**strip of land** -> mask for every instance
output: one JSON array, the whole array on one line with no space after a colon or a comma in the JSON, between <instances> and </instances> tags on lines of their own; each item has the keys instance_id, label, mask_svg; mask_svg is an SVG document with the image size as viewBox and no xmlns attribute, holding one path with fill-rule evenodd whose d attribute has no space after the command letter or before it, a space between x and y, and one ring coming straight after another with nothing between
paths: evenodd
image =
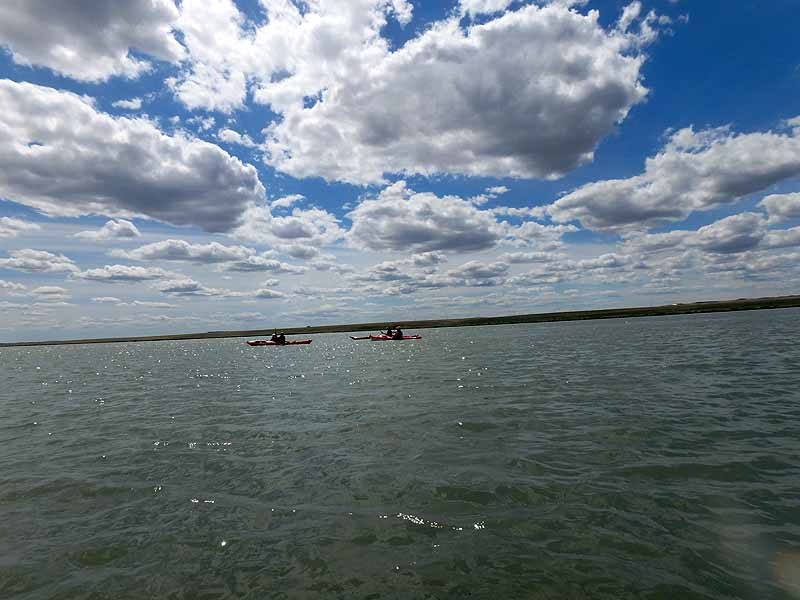
<instances>
[{"instance_id":1,"label":"strip of land","mask_svg":"<svg viewBox=\"0 0 800 600\"><path fill-rule=\"evenodd\" d=\"M800 295L787 296L671 304L658 306L526 314L504 316L430 320L399 320L364 323L312 326L290 328L275 326L260 329L204 332L168 335L101 338L0 343L0 347L131 342L207 339L239 337L256 337L269 336L277 329L288 335L345 332L364 332L381 330L388 325L400 325L404 330L430 328L476 326L567 321L580 320L639 317L771 309L800 307Z\"/></svg>"}]
</instances>

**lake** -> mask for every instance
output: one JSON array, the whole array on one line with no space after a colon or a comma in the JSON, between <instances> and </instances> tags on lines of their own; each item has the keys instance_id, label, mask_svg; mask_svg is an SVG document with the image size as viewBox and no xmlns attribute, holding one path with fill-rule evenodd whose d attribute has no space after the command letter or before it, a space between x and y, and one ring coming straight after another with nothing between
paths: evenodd
<instances>
[{"instance_id":1,"label":"lake","mask_svg":"<svg viewBox=\"0 0 800 600\"><path fill-rule=\"evenodd\" d=\"M11 348L0 348L0 598L474 598L511 599L656 598L800 599L800 309L736 313L411 331L424 335L422 340L395 342L352 341L347 334L315 335L311 346L249 347L240 339Z\"/></svg>"}]
</instances>

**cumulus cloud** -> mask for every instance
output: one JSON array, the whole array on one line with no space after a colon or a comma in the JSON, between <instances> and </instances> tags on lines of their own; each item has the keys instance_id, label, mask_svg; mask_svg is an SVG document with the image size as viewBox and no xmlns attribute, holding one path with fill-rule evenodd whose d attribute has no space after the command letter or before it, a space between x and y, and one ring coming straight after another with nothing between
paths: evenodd
<instances>
[{"instance_id":1,"label":"cumulus cloud","mask_svg":"<svg viewBox=\"0 0 800 600\"><path fill-rule=\"evenodd\" d=\"M270 203L271 208L275 209L284 208L289 208L294 204L300 202L306 198L301 194L293 194L291 195L284 196L275 200Z\"/></svg>"},{"instance_id":2,"label":"cumulus cloud","mask_svg":"<svg viewBox=\"0 0 800 600\"><path fill-rule=\"evenodd\" d=\"M708 210L722 204L735 202L745 196L765 189L778 182L800 174L800 129L787 133L775 132L734 134L727 127L695 132L691 127L672 133L664 149L654 157L647 159L644 173L627 179L607 180L588 184L561 198L548 208L554 220L565 221L579 220L585 227L598 230L642 229L667 222L685 219L691 212ZM779 204L771 201L773 207Z\"/></svg>"},{"instance_id":3,"label":"cumulus cloud","mask_svg":"<svg viewBox=\"0 0 800 600\"><path fill-rule=\"evenodd\" d=\"M91 301L97 303L120 303L123 301L120 299L115 297L105 296L100 297L95 297L91 298Z\"/></svg>"},{"instance_id":4,"label":"cumulus cloud","mask_svg":"<svg viewBox=\"0 0 800 600\"><path fill-rule=\"evenodd\" d=\"M481 205L487 203L488 201L508 192L510 190L505 186L493 186L486 189L482 194L469 198L471 202L477 205Z\"/></svg>"},{"instance_id":5,"label":"cumulus cloud","mask_svg":"<svg viewBox=\"0 0 800 600\"><path fill-rule=\"evenodd\" d=\"M552 261L559 258L566 259L566 256L562 254L555 254L551 252L539 251L535 252L518 252L506 253L500 256L499 259L512 264L544 263Z\"/></svg>"},{"instance_id":6,"label":"cumulus cloud","mask_svg":"<svg viewBox=\"0 0 800 600\"><path fill-rule=\"evenodd\" d=\"M340 274L354 273L356 269L352 265L346 264L341 264L329 259L317 259L311 261L310 265L314 270L322 272L330 272Z\"/></svg>"},{"instance_id":7,"label":"cumulus cloud","mask_svg":"<svg viewBox=\"0 0 800 600\"><path fill-rule=\"evenodd\" d=\"M15 282L8 281L0 279L0 290L4 290L12 294L26 290L26 285Z\"/></svg>"},{"instance_id":8,"label":"cumulus cloud","mask_svg":"<svg viewBox=\"0 0 800 600\"><path fill-rule=\"evenodd\" d=\"M203 296L234 297L242 294L225 289L207 287L199 282L191 278L183 276L177 276L174 278L165 280L156 284L155 288L165 294L172 296Z\"/></svg>"},{"instance_id":9,"label":"cumulus cloud","mask_svg":"<svg viewBox=\"0 0 800 600\"><path fill-rule=\"evenodd\" d=\"M791 219L795 219L800 218L800 192L796 193L782 194L774 194L766 196L759 204L768 212L770 222L776 223Z\"/></svg>"},{"instance_id":10,"label":"cumulus cloud","mask_svg":"<svg viewBox=\"0 0 800 600\"><path fill-rule=\"evenodd\" d=\"M127 0L123 2L54 2L50 0L5 0L0 6L0 45L7 46L16 64L43 66L69 77L83 81L101 81L115 75L134 78L151 67L149 63L133 55L134 52L146 54L165 61L177 61L183 57L184 49L174 37L172 26L179 14L172 0Z\"/></svg>"},{"instance_id":11,"label":"cumulus cloud","mask_svg":"<svg viewBox=\"0 0 800 600\"><path fill-rule=\"evenodd\" d=\"M179 276L171 279L154 284L155 289L169 296L176 297L199 297L222 298L246 298L267 299L284 298L285 294L269 287L275 285L274 280L266 280L263 287L253 291L238 291L222 288L215 288L207 286L191 278L183 276Z\"/></svg>"},{"instance_id":12,"label":"cumulus cloud","mask_svg":"<svg viewBox=\"0 0 800 600\"><path fill-rule=\"evenodd\" d=\"M236 238L253 243L276 245L285 245L299 244L318 247L336 242L346 235L338 219L332 214L324 210L315 208L309 209L294 208L289 215L274 216L268 206L252 206L245 211L240 226L231 234Z\"/></svg>"},{"instance_id":13,"label":"cumulus cloud","mask_svg":"<svg viewBox=\"0 0 800 600\"><path fill-rule=\"evenodd\" d=\"M9 252L10 258L0 258L0 268L17 270L26 272L39 273L75 273L80 270L71 259L61 254L54 254L46 251L31 249L22 249Z\"/></svg>"},{"instance_id":14,"label":"cumulus cloud","mask_svg":"<svg viewBox=\"0 0 800 600\"><path fill-rule=\"evenodd\" d=\"M302 244L283 244L275 247L276 250L283 254L290 256L294 258L308 260L317 256L321 253L318 248L313 246Z\"/></svg>"},{"instance_id":15,"label":"cumulus cloud","mask_svg":"<svg viewBox=\"0 0 800 600\"><path fill-rule=\"evenodd\" d=\"M146 281L150 281L169 278L175 276L175 274L156 267L145 267L121 265L107 265L103 267L84 271L74 272L72 276L78 279L104 283L132 283Z\"/></svg>"},{"instance_id":16,"label":"cumulus cloud","mask_svg":"<svg viewBox=\"0 0 800 600\"><path fill-rule=\"evenodd\" d=\"M244 164L215 145L180 134L173 136L164 135L151 121L140 118L113 117L97 111L89 100L71 93L26 83L0 79L0 196L34 208L50 216L74 216L93 214L121 217L144 216L176 225L195 225L212 232L229 231L237 225L247 207L263 199L264 189L253 166Z\"/></svg>"},{"instance_id":17,"label":"cumulus cloud","mask_svg":"<svg viewBox=\"0 0 800 600\"><path fill-rule=\"evenodd\" d=\"M505 282L511 264L504 260L489 261L472 260L443 271L439 266L447 261L446 257L440 252L429 252L402 259L378 263L363 271L351 274L348 278L352 281L372 284L359 287L359 292L371 295L403 295L412 294L422 290L449 287L488 287L501 285Z\"/></svg>"},{"instance_id":18,"label":"cumulus cloud","mask_svg":"<svg viewBox=\"0 0 800 600\"><path fill-rule=\"evenodd\" d=\"M397 0L356 0L347 3L324 1L299 6L283 1L263 3L268 17L264 23L248 22L232 0L183 0L179 25L190 55L184 71L169 83L187 107L231 112L243 106L248 93L282 117L265 129L267 163L296 177L316 176L355 183L381 183L385 173L453 173L482 176L557 177L592 159L595 147L646 93L641 77L643 33L603 28L595 10L583 15L563 1L545 6L528 5L464 29L456 16L438 22L393 52L381 31L391 18L406 23L411 16L411 4ZM510 3L500 0L474 0L461 7L472 14L501 11Z\"/></svg>"},{"instance_id":19,"label":"cumulus cloud","mask_svg":"<svg viewBox=\"0 0 800 600\"><path fill-rule=\"evenodd\" d=\"M111 103L113 107L122 109L127 110L139 110L142 105L142 99L137 97L129 100L120 100Z\"/></svg>"},{"instance_id":20,"label":"cumulus cloud","mask_svg":"<svg viewBox=\"0 0 800 600\"><path fill-rule=\"evenodd\" d=\"M521 287L539 287L545 285L550 285L572 280L586 280L595 283L624 283L633 280L635 276L634 271L636 266L627 255L615 253L607 253L596 257L579 260L570 259L563 255L554 253L547 256L540 257L543 260L533 260L539 257L514 254L504 256L500 262L507 261L513 263L533 263L534 267L525 272L517 274L508 278L507 283L512 286Z\"/></svg>"},{"instance_id":21,"label":"cumulus cloud","mask_svg":"<svg viewBox=\"0 0 800 600\"><path fill-rule=\"evenodd\" d=\"M248 75L253 52L251 39L242 29L244 18L232 0L184 0L181 6L178 24L189 52L190 66L177 78L167 81L180 100L190 109L201 108L229 112L244 105ZM264 60L271 60L270 55L266 55Z\"/></svg>"},{"instance_id":22,"label":"cumulus cloud","mask_svg":"<svg viewBox=\"0 0 800 600\"><path fill-rule=\"evenodd\" d=\"M127 306L143 308L154 309L175 309L179 307L174 304L164 302L150 301L145 301L135 300L131 302L122 302L118 304L121 306Z\"/></svg>"},{"instance_id":23,"label":"cumulus cloud","mask_svg":"<svg viewBox=\"0 0 800 600\"><path fill-rule=\"evenodd\" d=\"M460 0L459 5L460 12L463 14L469 14L473 16L502 12L512 4L515 0Z\"/></svg>"},{"instance_id":24,"label":"cumulus cloud","mask_svg":"<svg viewBox=\"0 0 800 600\"><path fill-rule=\"evenodd\" d=\"M502 261L496 261L489 263L478 261L470 261L450 270L447 274L452 281L452 285L471 286L479 287L486 286L494 286L502 284L509 269L509 265Z\"/></svg>"},{"instance_id":25,"label":"cumulus cloud","mask_svg":"<svg viewBox=\"0 0 800 600\"><path fill-rule=\"evenodd\" d=\"M794 227L794 228L779 230L772 230L767 233L764 239L765 246L772 249L792 247L800 246L800 227Z\"/></svg>"},{"instance_id":26,"label":"cumulus cloud","mask_svg":"<svg viewBox=\"0 0 800 600\"><path fill-rule=\"evenodd\" d=\"M502 229L491 214L480 210L471 203L456 197L441 198L429 193L415 193L402 181L385 188L375 199L366 199L347 215L353 222L348 238L354 245L372 250L389 250L418 252L435 251L470 251L487 249L495 245L503 235Z\"/></svg>"},{"instance_id":27,"label":"cumulus cloud","mask_svg":"<svg viewBox=\"0 0 800 600\"><path fill-rule=\"evenodd\" d=\"M256 253L253 249L241 246L228 246L215 242L204 244L193 244L184 240L176 239L169 239L149 244L132 250L115 250L111 252L112 256L133 260L146 261L158 260L192 262L202 264L210 264L244 260Z\"/></svg>"},{"instance_id":28,"label":"cumulus cloud","mask_svg":"<svg viewBox=\"0 0 800 600\"><path fill-rule=\"evenodd\" d=\"M225 128L218 131L217 136L219 140L225 143L244 146L250 148L256 147L258 145L246 134L241 134L233 129Z\"/></svg>"},{"instance_id":29,"label":"cumulus cloud","mask_svg":"<svg viewBox=\"0 0 800 600\"><path fill-rule=\"evenodd\" d=\"M102 241L112 239L128 239L138 237L142 234L132 222L122 219L113 219L106 222L104 226L96 231L83 231L75 234L74 237L92 240L93 241Z\"/></svg>"},{"instance_id":30,"label":"cumulus cloud","mask_svg":"<svg viewBox=\"0 0 800 600\"><path fill-rule=\"evenodd\" d=\"M315 176L361 184L381 182L385 173L454 173L477 176L557 177L592 159L595 147L626 116L631 107L645 98L646 90L639 80L643 58L631 52L632 38L616 30L607 31L598 23L596 11L584 15L560 5L529 6L463 30L455 19L439 23L395 52L366 53L375 63L328 80L318 102L308 107L295 103L283 110L287 118L270 128L266 146L268 163L296 177ZM291 85L282 81L276 86L264 84L255 97L272 102Z\"/></svg>"},{"instance_id":31,"label":"cumulus cloud","mask_svg":"<svg viewBox=\"0 0 800 600\"><path fill-rule=\"evenodd\" d=\"M40 286L30 290L30 295L36 298L37 302L50 303L60 303L70 298L69 290L59 286Z\"/></svg>"},{"instance_id":32,"label":"cumulus cloud","mask_svg":"<svg viewBox=\"0 0 800 600\"><path fill-rule=\"evenodd\" d=\"M236 261L225 265L224 270L240 272L268 272L276 274L301 274L307 271L307 267L298 266L289 264L270 257L261 255L262 256L249 256L242 260Z\"/></svg>"},{"instance_id":33,"label":"cumulus cloud","mask_svg":"<svg viewBox=\"0 0 800 600\"><path fill-rule=\"evenodd\" d=\"M42 228L39 225L15 218L7 217L0 217L0 238L15 237L21 233L38 230Z\"/></svg>"},{"instance_id":34,"label":"cumulus cloud","mask_svg":"<svg viewBox=\"0 0 800 600\"><path fill-rule=\"evenodd\" d=\"M768 229L770 222L758 213L744 212L723 218L696 230L678 230L665 233L634 235L627 238L623 246L626 252L648 255L665 251L681 251L694 250L709 254L726 255L738 254L753 251L794 246L800 244L800 228L784 229Z\"/></svg>"},{"instance_id":35,"label":"cumulus cloud","mask_svg":"<svg viewBox=\"0 0 800 600\"><path fill-rule=\"evenodd\" d=\"M269 288L263 288L258 290L254 294L256 298L263 299L269 299L284 298L285 294L276 290Z\"/></svg>"},{"instance_id":36,"label":"cumulus cloud","mask_svg":"<svg viewBox=\"0 0 800 600\"><path fill-rule=\"evenodd\" d=\"M724 218L714 223L700 228L696 233L689 234L693 244L705 251L715 253L737 253L753 249L760 243L766 234L766 224L761 215L753 213L742 213Z\"/></svg>"}]
</instances>

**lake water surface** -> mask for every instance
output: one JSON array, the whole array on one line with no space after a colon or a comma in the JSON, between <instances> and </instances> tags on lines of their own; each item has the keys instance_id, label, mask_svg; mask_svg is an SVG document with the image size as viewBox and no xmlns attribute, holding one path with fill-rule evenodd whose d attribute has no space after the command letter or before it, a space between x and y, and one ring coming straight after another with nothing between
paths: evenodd
<instances>
[{"instance_id":1,"label":"lake water surface","mask_svg":"<svg viewBox=\"0 0 800 600\"><path fill-rule=\"evenodd\" d=\"M510 599L657 598L800 599L800 310L791 310L434 330L422 330L423 340L396 342L351 341L346 334L315 335L311 346L249 348L239 339L0 349L0 598L475 598Z\"/></svg>"}]
</instances>

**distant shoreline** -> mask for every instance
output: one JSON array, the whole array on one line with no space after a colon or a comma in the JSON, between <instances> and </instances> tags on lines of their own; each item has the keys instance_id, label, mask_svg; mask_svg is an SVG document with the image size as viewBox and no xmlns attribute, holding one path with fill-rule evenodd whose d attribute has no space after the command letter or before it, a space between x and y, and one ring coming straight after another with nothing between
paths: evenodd
<instances>
[{"instance_id":1,"label":"distant shoreline","mask_svg":"<svg viewBox=\"0 0 800 600\"><path fill-rule=\"evenodd\" d=\"M478 317L454 319L414 320L393 320L391 324L398 324L407 330L416 329L552 322L565 321L656 316L772 309L800 307L800 295L787 296L671 304L658 306L526 314L494 317ZM288 328L276 327L248 330L215 331L211 332L168 335L140 336L0 343L0 347L133 342L181 340L268 336L277 329L288 335L377 331L387 326L388 321Z\"/></svg>"}]
</instances>

